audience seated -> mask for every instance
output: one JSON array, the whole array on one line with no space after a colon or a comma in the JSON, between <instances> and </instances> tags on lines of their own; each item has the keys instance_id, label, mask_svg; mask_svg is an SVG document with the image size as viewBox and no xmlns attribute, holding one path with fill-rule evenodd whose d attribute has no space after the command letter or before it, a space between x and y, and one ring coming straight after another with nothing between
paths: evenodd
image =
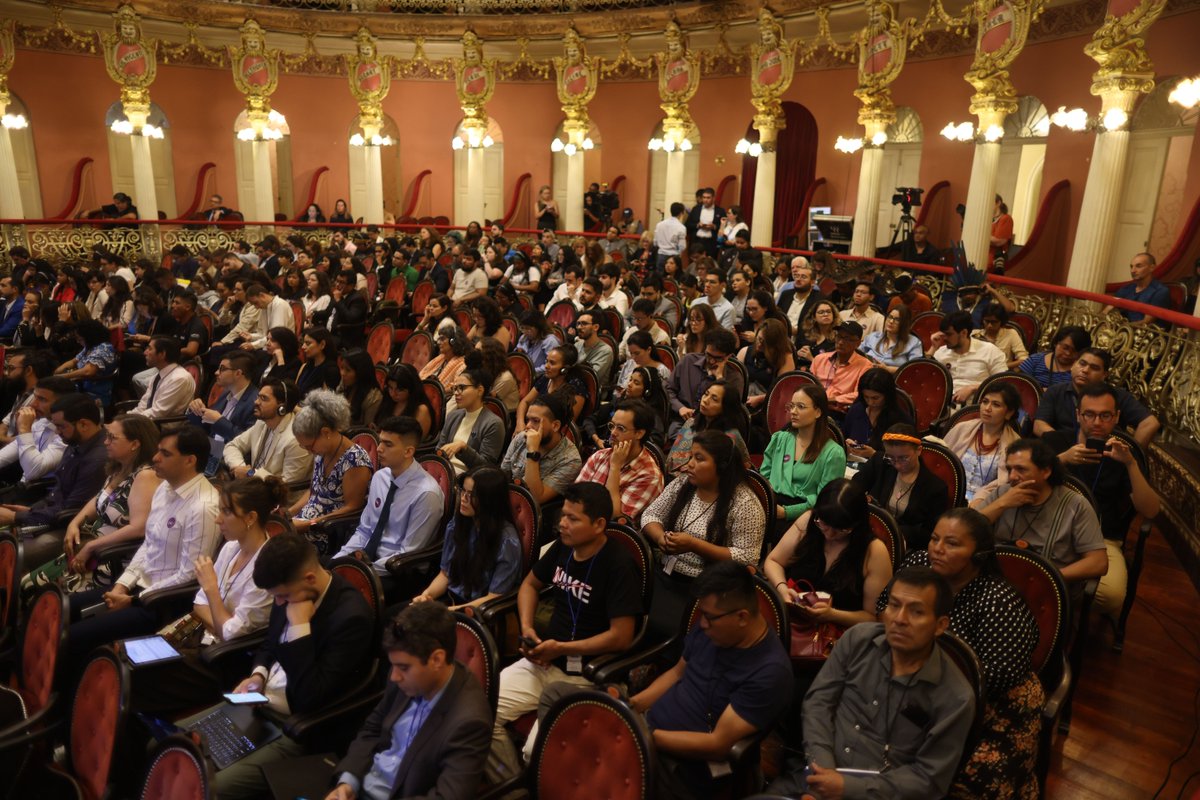
<instances>
[{"instance_id":1,"label":"audience seated","mask_svg":"<svg viewBox=\"0 0 1200 800\"><path fill-rule=\"evenodd\" d=\"M162 481L155 491L145 525L145 538L132 560L109 591L90 589L70 595L71 626L68 633L67 662L72 670L82 667L85 656L96 647L122 638L152 634L160 627L156 611L134 601L143 592L186 584L196 578L196 559L213 554L218 538L217 523L218 491L201 472L210 450L208 438L198 426L182 425L162 433L153 462L154 471Z\"/></svg>"},{"instance_id":2,"label":"audience seated","mask_svg":"<svg viewBox=\"0 0 1200 800\"><path fill-rule=\"evenodd\" d=\"M255 382L260 384L268 378L285 379L294 382L301 366L299 358L300 342L293 328L293 326L272 328L268 331L265 351L268 357L266 366L261 369Z\"/></svg>"},{"instance_id":3,"label":"audience seated","mask_svg":"<svg viewBox=\"0 0 1200 800\"><path fill-rule=\"evenodd\" d=\"M921 339L911 333L912 313L907 306L900 304L889 310L884 320L882 329L865 336L862 348L863 354L876 366L893 372L908 361L924 356Z\"/></svg>"},{"instance_id":4,"label":"audience seated","mask_svg":"<svg viewBox=\"0 0 1200 800\"><path fill-rule=\"evenodd\" d=\"M950 624L954 596L945 579L928 568L911 567L893 577L882 623L870 622L855 626L841 637L804 699L803 721L806 764L797 764L767 789L796 796L809 792L824 797L934 798L947 795L974 717L975 694L963 675L942 653L935 640ZM838 769L854 769L860 772L846 773Z\"/></svg>"},{"instance_id":5,"label":"audience seated","mask_svg":"<svg viewBox=\"0 0 1200 800\"><path fill-rule=\"evenodd\" d=\"M340 382L337 391L347 399L350 405L352 426L374 427L382 400L382 396L370 355L364 350L356 348L342 353L338 359Z\"/></svg>"},{"instance_id":6,"label":"audience seated","mask_svg":"<svg viewBox=\"0 0 1200 800\"><path fill-rule=\"evenodd\" d=\"M438 452L450 461L457 474L484 464L499 465L504 445L504 422L483 405L487 387L491 384L492 376L482 370L469 370L458 375L455 379L452 390L458 407L447 416L437 442Z\"/></svg>"},{"instance_id":7,"label":"audience seated","mask_svg":"<svg viewBox=\"0 0 1200 800\"><path fill-rule=\"evenodd\" d=\"M33 568L23 583L23 589L28 595L44 584L55 583L70 593L92 588L92 561L99 546L143 539L152 498L162 480L151 467L160 439L158 428L152 421L137 415L121 415L105 426L104 440L109 461L104 470L107 476L103 486L91 501L86 503L68 524L62 542L62 554L44 563L26 559L26 566Z\"/></svg>"},{"instance_id":8,"label":"audience seated","mask_svg":"<svg viewBox=\"0 0 1200 800\"><path fill-rule=\"evenodd\" d=\"M421 427L423 440L430 435L434 420L433 411L426 396L416 369L409 364L396 364L388 367L386 375L386 388L379 411L379 418L384 419L393 416L406 416L415 419Z\"/></svg>"},{"instance_id":9,"label":"audience seated","mask_svg":"<svg viewBox=\"0 0 1200 800\"><path fill-rule=\"evenodd\" d=\"M588 389L577 367L578 361L578 351L569 346L554 347L547 355L543 374L536 377L530 390L521 400L516 410L515 418L517 429L523 429L525 410L534 399L544 394L553 394L564 398L571 406L571 421L577 419L582 412L588 393Z\"/></svg>"},{"instance_id":10,"label":"audience seated","mask_svg":"<svg viewBox=\"0 0 1200 800\"><path fill-rule=\"evenodd\" d=\"M860 325L865 336L884 331L884 316L871 306L875 300L874 287L872 281L860 278L854 284L850 307L840 311L839 316L842 323L853 321Z\"/></svg>"},{"instance_id":11,"label":"audience seated","mask_svg":"<svg viewBox=\"0 0 1200 800\"><path fill-rule=\"evenodd\" d=\"M264 526L277 505L286 501L286 488L277 477L260 478L237 478L219 488L220 505L217 515L217 525L225 541L215 561L206 554L199 555L194 562L196 578L199 585L191 611L170 627L168 636L172 644L183 655L182 659L149 666L138 671L133 682L132 705L135 710L157 714L178 712L217 700L226 688L219 675L206 665L200 657L201 650L214 643L229 641L266 627L273 602L271 595L253 583L253 577L257 558L268 537Z\"/></svg>"},{"instance_id":12,"label":"audience seated","mask_svg":"<svg viewBox=\"0 0 1200 800\"><path fill-rule=\"evenodd\" d=\"M335 389L340 383L340 372L337 362L337 339L325 329L320 327L312 327L305 330L302 342L302 350L305 362L299 367L295 381L302 398L315 389Z\"/></svg>"},{"instance_id":13,"label":"audience seated","mask_svg":"<svg viewBox=\"0 0 1200 800\"><path fill-rule=\"evenodd\" d=\"M1064 485L1065 470L1049 445L1038 439L1021 439L1009 445L1006 456L1008 483L976 497L970 506L981 511L993 525L997 541L1034 550L1056 565L1075 593L1081 592L1083 581L1104 576L1108 565L1100 522L1088 499Z\"/></svg>"},{"instance_id":14,"label":"audience seated","mask_svg":"<svg viewBox=\"0 0 1200 800\"><path fill-rule=\"evenodd\" d=\"M469 671L454 660L457 637L455 620L450 612L434 603L407 607L385 631L383 643L390 666L388 689L334 771L337 783L325 800L352 800L356 797L423 797L468 798L476 794L483 781L483 767L488 754L492 714L483 688Z\"/></svg>"},{"instance_id":15,"label":"audience seated","mask_svg":"<svg viewBox=\"0 0 1200 800\"><path fill-rule=\"evenodd\" d=\"M590 366L602 380L606 380L611 373L614 359L614 353L610 345L598 336L601 329L596 320L599 312L585 311L578 314L574 326L577 333L575 344L580 363Z\"/></svg>"},{"instance_id":16,"label":"audience seated","mask_svg":"<svg viewBox=\"0 0 1200 800\"><path fill-rule=\"evenodd\" d=\"M557 394L541 394L524 411L525 429L514 436L500 465L501 470L508 478L525 486L539 504L543 505L562 496L582 470L582 460L577 446L563 435L563 427L570 423L568 407L562 396Z\"/></svg>"},{"instance_id":17,"label":"audience seated","mask_svg":"<svg viewBox=\"0 0 1200 800\"><path fill-rule=\"evenodd\" d=\"M412 598L413 603L440 601L454 609L469 606L476 606L514 590L521 580L522 545L512 518L507 479L501 470L485 465L465 473L460 480L461 488L457 510L447 525L439 571L422 593Z\"/></svg>"},{"instance_id":18,"label":"audience seated","mask_svg":"<svg viewBox=\"0 0 1200 800\"><path fill-rule=\"evenodd\" d=\"M729 367L728 361L737 352L737 339L732 330L718 329L704 333L702 351L685 355L680 358L668 385L671 407L678 418L667 432L672 435L696 412L700 399L709 385L718 380L724 380L731 391L740 399L743 393L744 383L740 370Z\"/></svg>"},{"instance_id":19,"label":"audience seated","mask_svg":"<svg viewBox=\"0 0 1200 800\"><path fill-rule=\"evenodd\" d=\"M732 391L724 380L719 380L706 387L697 408L698 413L689 417L680 429L666 457L666 469L668 473L677 474L683 471L692 458L692 441L703 431L714 431L726 434L733 442L743 464L749 463L749 452L739 430L739 420L745 413L739 397Z\"/></svg>"},{"instance_id":20,"label":"audience seated","mask_svg":"<svg viewBox=\"0 0 1200 800\"><path fill-rule=\"evenodd\" d=\"M971 337L973 322L970 314L965 311L954 311L941 320L939 332L932 335L932 345L928 355L946 366L950 371L953 381L953 403L960 405L968 403L979 385L990 376L1006 371L1007 363L1003 352L992 343Z\"/></svg>"},{"instance_id":21,"label":"audience seated","mask_svg":"<svg viewBox=\"0 0 1200 800\"><path fill-rule=\"evenodd\" d=\"M1038 797L1035 764L1044 693L1030 662L1039 637L1036 623L1024 600L1002 574L995 553L995 541L989 521L974 509L954 508L942 515L933 531L928 550L914 550L905 557L901 567L929 567L947 581L954 595L949 628L969 644L982 663L986 697L983 727L973 753L956 776L949 798L1009 797L1016 798ZM882 616L889 604L889 592L885 588L875 608Z\"/></svg>"},{"instance_id":22,"label":"audience seated","mask_svg":"<svg viewBox=\"0 0 1200 800\"><path fill-rule=\"evenodd\" d=\"M448 394L457 377L465 368L464 356L472 349L472 344L463 331L456 326L451 329L439 329L436 338L438 352L419 371L420 378L436 380Z\"/></svg>"},{"instance_id":23,"label":"audience seated","mask_svg":"<svg viewBox=\"0 0 1200 800\"><path fill-rule=\"evenodd\" d=\"M860 467L853 480L867 491L872 502L888 511L896 521L909 549L923 549L934 524L950 503L946 485L941 478L923 466L921 458L921 440L912 424L898 423L888 428L882 439L883 448Z\"/></svg>"},{"instance_id":24,"label":"audience seated","mask_svg":"<svg viewBox=\"0 0 1200 800\"><path fill-rule=\"evenodd\" d=\"M51 377L55 372L56 364L47 352L33 350L17 351L10 350L5 353L4 372L6 390L13 395L9 412L0 421L0 446L7 446L18 436L17 420L20 409L32 405L35 389L41 379Z\"/></svg>"},{"instance_id":25,"label":"audience seated","mask_svg":"<svg viewBox=\"0 0 1200 800\"><path fill-rule=\"evenodd\" d=\"M1104 383L1108 380L1112 355L1106 350L1090 347L1081 352L1072 364L1070 381L1054 384L1042 396L1037 409L1033 430L1035 435L1042 436L1052 431L1073 435L1079 428L1077 412L1080 394L1089 386ZM1131 393L1120 387L1113 387L1119 410L1119 423L1131 432L1138 444L1146 448L1161 426L1157 418Z\"/></svg>"},{"instance_id":26,"label":"audience seated","mask_svg":"<svg viewBox=\"0 0 1200 800\"><path fill-rule=\"evenodd\" d=\"M1080 326L1064 326L1057 331L1051 341L1051 351L1032 354L1019 365L1018 369L1038 381L1043 388L1070 381L1072 376L1072 367L1081 352L1091 347L1091 335Z\"/></svg>"},{"instance_id":27,"label":"audience seated","mask_svg":"<svg viewBox=\"0 0 1200 800\"><path fill-rule=\"evenodd\" d=\"M361 510L364 506L373 468L372 460L366 452L342 433L350 424L350 407L344 397L328 390L314 390L307 396L292 422L292 434L297 444L314 456L310 488L288 509L294 525L302 534L315 522L337 513L347 514Z\"/></svg>"},{"instance_id":28,"label":"audience seated","mask_svg":"<svg viewBox=\"0 0 1200 800\"><path fill-rule=\"evenodd\" d=\"M501 672L492 751L513 774L519 769L516 755L505 726L524 714L537 710L543 691L554 682L584 687L592 685L583 675L585 660L601 654L624 652L633 641L637 619L644 614L638 568L629 552L605 534L614 510L609 491L601 484L586 481L572 485L566 492L559 527L560 537L534 565L517 590L522 658ZM541 592L549 586L553 610L547 626L539 632L534 622ZM531 732L528 743L532 744L536 734Z\"/></svg>"},{"instance_id":29,"label":"audience seated","mask_svg":"<svg viewBox=\"0 0 1200 800\"><path fill-rule=\"evenodd\" d=\"M253 569L253 584L273 597L265 642L254 657L252 673L234 688L234 692L263 692L269 699L268 707L282 714L310 714L329 707L360 679L378 654L370 651L373 613L360 591L346 580L321 566L315 547L298 534L284 533L269 539L259 550ZM248 800L262 797L267 789L262 766L307 754L310 746L324 752L319 736L312 741L297 741L286 734L215 774L214 794L222 800Z\"/></svg>"},{"instance_id":30,"label":"audience seated","mask_svg":"<svg viewBox=\"0 0 1200 800\"><path fill-rule=\"evenodd\" d=\"M895 382L890 371L880 367L873 367L865 372L859 380L856 399L850 406L840 424L846 443L848 453L869 460L882 446L883 434L895 424L901 422L911 424L915 422L899 404Z\"/></svg>"},{"instance_id":31,"label":"audience seated","mask_svg":"<svg viewBox=\"0 0 1200 800\"><path fill-rule=\"evenodd\" d=\"M654 570L655 584L650 622L655 631L668 636L674 634L689 600L689 590L694 580L709 563L730 560L749 566L756 565L760 557L766 526L765 511L747 481L744 456L729 436L719 430L707 430L697 434L691 442L681 476L669 484L644 512L641 519L643 535L661 552L661 568Z\"/></svg>"},{"instance_id":32,"label":"audience seated","mask_svg":"<svg viewBox=\"0 0 1200 800\"><path fill-rule=\"evenodd\" d=\"M788 406L790 421L789 427L773 434L767 445L760 470L774 491L777 504L775 515L777 519L793 520L812 508L818 494L830 482L845 475L846 453L830 432L828 425L829 404L824 389L813 385L803 385L794 393Z\"/></svg>"},{"instance_id":33,"label":"audience seated","mask_svg":"<svg viewBox=\"0 0 1200 800\"><path fill-rule=\"evenodd\" d=\"M736 562L720 561L706 567L692 582L692 595L698 599L699 623L685 636L682 657L647 688L629 699L631 708L646 715L656 749L658 798L708 798L730 789L713 765L723 766L734 744L747 737L769 731L789 704L794 682L785 649L760 611L757 591L749 570Z\"/></svg>"},{"instance_id":34,"label":"audience seated","mask_svg":"<svg viewBox=\"0 0 1200 800\"><path fill-rule=\"evenodd\" d=\"M146 348L146 362L154 372L137 405L130 413L140 414L154 420L183 416L196 391L195 379L180 363L180 348L178 340L170 337L154 337Z\"/></svg>"},{"instance_id":35,"label":"audience seated","mask_svg":"<svg viewBox=\"0 0 1200 800\"><path fill-rule=\"evenodd\" d=\"M173 323L171 330L164 333L174 339L179 345L176 361L181 362L202 357L210 348L210 338L207 330L196 313L198 301L194 293L181 289L174 293L169 300L170 313ZM155 366L149 362L149 356L147 352L147 369L134 375L131 382L135 392L139 394L144 393L155 377ZM170 416L182 415L181 411ZM212 361L210 355L210 361L215 367L216 361Z\"/></svg>"},{"instance_id":36,"label":"audience seated","mask_svg":"<svg viewBox=\"0 0 1200 800\"><path fill-rule=\"evenodd\" d=\"M817 304L824 299L823 293L814 286L814 272L805 256L795 256L791 262L792 286L783 289L777 301L779 309L788 320L791 330L799 332L803 323L816 309ZM807 360L811 360L812 355L804 356ZM835 319L837 311L832 309Z\"/></svg>"},{"instance_id":37,"label":"audience seated","mask_svg":"<svg viewBox=\"0 0 1200 800\"><path fill-rule=\"evenodd\" d=\"M553 333L548 322L542 314L534 308L522 315L520 322L521 335L516 344L516 350L524 353L531 359L535 372L540 373L544 371L548 354L552 350L563 345L558 336Z\"/></svg>"},{"instance_id":38,"label":"audience seated","mask_svg":"<svg viewBox=\"0 0 1200 800\"><path fill-rule=\"evenodd\" d=\"M962 461L967 481L965 495L968 502L978 495L1008 481L1007 470L1005 465L1007 448L1020 437L1017 428L1017 417L1021 409L1021 398L1015 387L1006 383L992 385L979 400L979 413L977 419L958 422L944 436L945 445Z\"/></svg>"},{"instance_id":39,"label":"audience seated","mask_svg":"<svg viewBox=\"0 0 1200 800\"><path fill-rule=\"evenodd\" d=\"M247 353L231 352L220 360L215 379L216 385L222 386L222 391L211 408L206 407L202 399L195 397L188 406L187 421L192 424L197 424L213 437L230 442L253 424L255 405L259 390L252 384L253 360Z\"/></svg>"},{"instance_id":40,"label":"audience seated","mask_svg":"<svg viewBox=\"0 0 1200 800\"><path fill-rule=\"evenodd\" d=\"M331 312L326 323L327 329L338 337L342 343L348 347L364 347L366 337L364 327L367 320L368 308L368 301L364 294L356 288L358 277L354 269L343 269L338 272L331 288Z\"/></svg>"},{"instance_id":41,"label":"audience seated","mask_svg":"<svg viewBox=\"0 0 1200 800\"><path fill-rule=\"evenodd\" d=\"M376 471L371 478L366 504L355 532L336 555L340 557L353 555L373 565L390 600L404 589L385 566L391 557L420 550L433 544L441 523L444 495L438 483L415 459L415 452L422 439L419 423L408 417L393 417L383 421L379 430Z\"/></svg>"},{"instance_id":42,"label":"audience seated","mask_svg":"<svg viewBox=\"0 0 1200 800\"><path fill-rule=\"evenodd\" d=\"M989 302L983 307L980 327L972 333L973 338L992 343L1001 350L1006 360L1006 365L1009 370L1016 370L1029 356L1020 332L1005 326L1009 319L1009 311L1001 302Z\"/></svg>"},{"instance_id":43,"label":"audience seated","mask_svg":"<svg viewBox=\"0 0 1200 800\"><path fill-rule=\"evenodd\" d=\"M716 317L718 326L729 331L733 331L735 321L740 321L740 314L735 318L734 307L725 296L726 283L724 274L718 269L714 267L703 276L702 283L703 295L695 299L692 303L693 307L699 305L710 305Z\"/></svg>"},{"instance_id":44,"label":"audience seated","mask_svg":"<svg viewBox=\"0 0 1200 800\"><path fill-rule=\"evenodd\" d=\"M1095 499L1108 560L1108 570L1100 581L1096 596L1097 607L1103 613L1114 618L1120 613L1126 594L1127 573L1122 545L1136 514L1150 521L1159 514L1160 498L1150 485L1129 445L1113 433L1120 422L1120 412L1115 389L1101 382L1084 388L1079 396L1078 418L1079 430L1075 436L1057 431L1045 434L1041 439L1059 453L1059 460L1069 472L1090 488Z\"/></svg>"},{"instance_id":45,"label":"audience seated","mask_svg":"<svg viewBox=\"0 0 1200 800\"><path fill-rule=\"evenodd\" d=\"M705 346L704 337L708 332L721 329L711 306L704 304L689 306L684 305L687 310L687 319L686 324L680 332L675 336L676 350L681 357L691 354L703 354ZM693 276L688 275L684 277L695 280Z\"/></svg>"},{"instance_id":46,"label":"audience seated","mask_svg":"<svg viewBox=\"0 0 1200 800\"><path fill-rule=\"evenodd\" d=\"M60 375L40 378L29 397L29 402L14 412L15 436L0 449L0 467L15 479L0 495L10 503L28 495L24 487L53 473L60 465L68 445L59 434L51 418L51 409L60 398L77 396L70 381ZM15 467L15 471L7 471L11 467Z\"/></svg>"},{"instance_id":47,"label":"audience seated","mask_svg":"<svg viewBox=\"0 0 1200 800\"><path fill-rule=\"evenodd\" d=\"M105 407L112 401L112 382L118 366L118 357L112 345L110 333L99 321L85 320L75 328L75 338L82 348L75 357L63 363L55 370L56 374L78 383L81 390L91 395Z\"/></svg>"},{"instance_id":48,"label":"audience seated","mask_svg":"<svg viewBox=\"0 0 1200 800\"><path fill-rule=\"evenodd\" d=\"M664 476L654 456L643 446L655 420L654 411L642 400L624 400L616 404L609 427L610 447L599 450L592 454L584 465L577 479L578 483L595 482L608 490L614 513L635 522L646 507L663 490Z\"/></svg>"},{"instance_id":49,"label":"audience seated","mask_svg":"<svg viewBox=\"0 0 1200 800\"><path fill-rule=\"evenodd\" d=\"M246 302L260 310L256 326L241 345L241 349L251 351L262 351L266 344L270 329L281 327L291 329L295 327L295 317L289 302L277 294L277 286L268 282L255 282L247 287L245 291Z\"/></svg>"},{"instance_id":50,"label":"audience seated","mask_svg":"<svg viewBox=\"0 0 1200 800\"><path fill-rule=\"evenodd\" d=\"M673 331L677 329L680 321L678 309L674 303L665 296L662 278L659 274L652 272L647 274L640 287L640 297L653 303L655 309L651 312L650 317L662 317L668 324L669 328Z\"/></svg>"}]
</instances>

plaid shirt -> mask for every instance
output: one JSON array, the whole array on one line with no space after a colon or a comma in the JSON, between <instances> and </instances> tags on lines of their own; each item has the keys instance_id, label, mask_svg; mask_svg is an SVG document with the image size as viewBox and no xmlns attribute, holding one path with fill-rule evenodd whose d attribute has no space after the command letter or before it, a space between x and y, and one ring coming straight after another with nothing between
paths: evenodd
<instances>
[{"instance_id":1,"label":"plaid shirt","mask_svg":"<svg viewBox=\"0 0 1200 800\"><path fill-rule=\"evenodd\" d=\"M620 479L621 503L621 513L633 520L662 492L664 485L663 475L652 455L643 447L638 457L629 464L622 468ZM611 448L597 451L588 459L575 482L593 481L605 485L610 473Z\"/></svg>"}]
</instances>

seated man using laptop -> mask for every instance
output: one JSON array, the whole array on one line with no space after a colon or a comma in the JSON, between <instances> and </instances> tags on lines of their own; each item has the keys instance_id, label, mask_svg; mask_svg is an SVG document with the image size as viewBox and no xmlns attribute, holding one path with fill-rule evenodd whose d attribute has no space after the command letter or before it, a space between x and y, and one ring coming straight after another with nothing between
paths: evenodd
<instances>
[{"instance_id":1,"label":"seated man using laptop","mask_svg":"<svg viewBox=\"0 0 1200 800\"><path fill-rule=\"evenodd\" d=\"M268 540L261 548L253 569L254 584L274 597L265 642L255 656L253 672L234 689L235 693L259 692L266 695L270 709L286 714L314 712L328 707L347 692L370 667L374 613L362 595L349 581L321 567L315 547L299 534L285 533ZM306 754L307 745L284 735L217 772L214 793L222 800L262 797L267 791L262 766ZM331 749L329 743L316 743L323 750Z\"/></svg>"},{"instance_id":2,"label":"seated man using laptop","mask_svg":"<svg viewBox=\"0 0 1200 800\"><path fill-rule=\"evenodd\" d=\"M467 669L453 660L457 641L455 616L438 602L409 605L385 630L383 642L391 666L388 689L335 771L337 784L325 800L406 797L472 798L481 786L484 765L489 749L492 715L483 689Z\"/></svg>"}]
</instances>

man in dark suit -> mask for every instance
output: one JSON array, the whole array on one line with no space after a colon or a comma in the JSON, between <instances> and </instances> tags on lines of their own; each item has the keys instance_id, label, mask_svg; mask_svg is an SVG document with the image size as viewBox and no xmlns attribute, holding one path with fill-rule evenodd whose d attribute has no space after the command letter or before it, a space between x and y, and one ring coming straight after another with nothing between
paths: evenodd
<instances>
[{"instance_id":1,"label":"man in dark suit","mask_svg":"<svg viewBox=\"0 0 1200 800\"><path fill-rule=\"evenodd\" d=\"M205 407L203 399L195 398L189 406L187 415L188 421L201 426L212 437L219 437L228 443L255 423L254 406L258 390L249 380L254 368L254 359L248 352L234 351L223 356L219 363L215 381L224 389L211 408Z\"/></svg>"},{"instance_id":2,"label":"man in dark suit","mask_svg":"<svg viewBox=\"0 0 1200 800\"><path fill-rule=\"evenodd\" d=\"M717 238L722 223L722 219L726 214L725 210L715 205L715 191L711 188L703 188L700 193L700 202L692 208L685 223L689 243L700 243L704 245L706 254L713 258L717 257Z\"/></svg>"},{"instance_id":3,"label":"man in dark suit","mask_svg":"<svg viewBox=\"0 0 1200 800\"><path fill-rule=\"evenodd\" d=\"M438 797L448 799L473 797L480 788L491 737L492 713L484 692L477 679L453 658L457 638L454 616L440 603L425 602L408 606L384 633L384 645L391 667L389 687L335 771L337 783L325 800L353 800L357 797L386 798Z\"/></svg>"},{"instance_id":4,"label":"man in dark suit","mask_svg":"<svg viewBox=\"0 0 1200 800\"><path fill-rule=\"evenodd\" d=\"M813 270L806 257L798 256L793 259L791 264L792 286L781 293L778 303L779 310L786 315L794 334L799 334L801 324L807 316L824 297L820 290L815 287Z\"/></svg>"},{"instance_id":5,"label":"man in dark suit","mask_svg":"<svg viewBox=\"0 0 1200 800\"><path fill-rule=\"evenodd\" d=\"M332 287L332 310L327 325L328 329L338 336L343 346L347 348L364 346L365 334L364 328L368 312L368 305L366 297L355 289L357 278L357 274L352 270L343 270L338 272Z\"/></svg>"},{"instance_id":6,"label":"man in dark suit","mask_svg":"<svg viewBox=\"0 0 1200 800\"><path fill-rule=\"evenodd\" d=\"M374 613L357 588L320 565L316 548L301 535L286 533L271 538L260 550L253 567L254 583L275 597L265 640L253 660L253 673L236 686L235 692L262 692L268 696L271 709L284 714L308 714L327 709L352 688L370 668ZM284 735L216 774L215 795L225 800L261 798L267 791L262 765L307 754L307 745ZM326 741L313 741L313 746L325 751L334 745Z\"/></svg>"}]
</instances>

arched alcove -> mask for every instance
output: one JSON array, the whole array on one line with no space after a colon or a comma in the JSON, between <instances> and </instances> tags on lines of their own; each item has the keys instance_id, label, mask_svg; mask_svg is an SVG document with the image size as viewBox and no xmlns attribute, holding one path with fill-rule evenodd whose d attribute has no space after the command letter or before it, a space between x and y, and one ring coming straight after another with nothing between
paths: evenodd
<instances>
[{"instance_id":1,"label":"arched alcove","mask_svg":"<svg viewBox=\"0 0 1200 800\"><path fill-rule=\"evenodd\" d=\"M177 216L177 209L171 141L172 137L170 123L161 107L152 102L146 123L162 129L163 138L150 138L150 150L156 191L157 209L170 220ZM133 153L129 135L114 132L111 127L114 122L126 119L121 103L116 101L107 110L104 121L108 146L113 192L124 192L130 195L137 206L139 199L134 187Z\"/></svg>"},{"instance_id":2,"label":"arched alcove","mask_svg":"<svg viewBox=\"0 0 1200 800\"><path fill-rule=\"evenodd\" d=\"M776 147L776 172L772 242L782 242L797 223L808 187L815 178L817 138L818 134L816 121L810 111L801 104L785 101L782 105L787 126L779 132ZM742 159L741 203L744 216L753 228L753 202L756 180L758 159L747 154ZM751 125L747 127L746 140L753 142L758 141L758 134Z\"/></svg>"},{"instance_id":3,"label":"arched alcove","mask_svg":"<svg viewBox=\"0 0 1200 800\"><path fill-rule=\"evenodd\" d=\"M1129 279L1128 266L1132 256L1138 252L1149 251L1161 259L1171 248L1190 205L1184 191L1200 108L1188 110L1168 100L1169 95L1182 78L1164 78L1138 105L1130 121L1130 141L1113 247L1108 266L1108 281L1125 281Z\"/></svg>"},{"instance_id":4,"label":"arched alcove","mask_svg":"<svg viewBox=\"0 0 1200 800\"><path fill-rule=\"evenodd\" d=\"M383 191L383 202L385 213L399 214L401 202L401 181L399 127L390 115L384 114L380 136L391 140L391 144L380 148L380 155ZM364 216L363 210L366 204L366 176L365 147L348 144L349 184L349 195L347 199L351 214L356 220ZM348 131L348 140L356 135L361 136L363 132L356 114Z\"/></svg>"},{"instance_id":5,"label":"arched alcove","mask_svg":"<svg viewBox=\"0 0 1200 800\"><path fill-rule=\"evenodd\" d=\"M666 179L667 153L662 150L650 151L650 170L649 193L645 222L647 228L651 229L669 213L669 204L666 200ZM687 137L693 147L684 153L683 186L685 195L684 202L691 206L693 193L700 186L699 182L701 135L699 128L694 123ZM648 139L663 139L663 125L659 122Z\"/></svg>"},{"instance_id":6,"label":"arched alcove","mask_svg":"<svg viewBox=\"0 0 1200 800\"><path fill-rule=\"evenodd\" d=\"M901 213L900 208L890 203L898 187L917 187L919 183L921 152L923 144L923 125L917 112L911 107L901 106L896 108L896 119L886 130L888 138L883 151L882 176L880 187L876 247L883 247L890 244Z\"/></svg>"},{"instance_id":7,"label":"arched alcove","mask_svg":"<svg viewBox=\"0 0 1200 800\"><path fill-rule=\"evenodd\" d=\"M285 219L293 219L294 201L290 129L284 114L273 112L270 126L281 134L281 138L266 141L270 153L275 213ZM237 132L249 127L247 113L244 109L236 119L233 127L238 210L242 212L248 220L257 221L258 214L249 214L246 212L255 208L254 191L254 174L252 156L253 143L237 138Z\"/></svg>"},{"instance_id":8,"label":"arched alcove","mask_svg":"<svg viewBox=\"0 0 1200 800\"><path fill-rule=\"evenodd\" d=\"M43 211L33 134L33 120L24 102L15 94L10 94L8 105L4 111L6 115L23 116L27 123L25 127L8 129L18 179L22 210L25 216L31 218L39 218L43 216Z\"/></svg>"},{"instance_id":9,"label":"arched alcove","mask_svg":"<svg viewBox=\"0 0 1200 800\"><path fill-rule=\"evenodd\" d=\"M593 182L602 183L601 152L602 141L598 127L592 121L586 137L592 139L593 149L583 151L583 182L585 187ZM565 214L567 202L567 156L563 151L551 153L551 183L553 198L557 201L560 211ZM552 137L566 143L567 137L560 121Z\"/></svg>"},{"instance_id":10,"label":"arched alcove","mask_svg":"<svg viewBox=\"0 0 1200 800\"><path fill-rule=\"evenodd\" d=\"M1013 243L1018 246L1023 245L1031 232L1040 205L1040 193L1050 119L1045 107L1037 97L1023 96L1018 99L1018 110L1005 119L996 189L1008 207L1014 223Z\"/></svg>"},{"instance_id":11,"label":"arched alcove","mask_svg":"<svg viewBox=\"0 0 1200 800\"><path fill-rule=\"evenodd\" d=\"M504 213L503 183L504 173L503 131L494 118L489 118L486 134L493 142L491 146L482 149L483 155L483 171L484 215L486 219L501 218ZM467 147L453 151L454 185L455 189L454 218L456 224L464 225L468 222L467 215ZM460 121L451 136L467 139ZM485 220L476 220L482 224Z\"/></svg>"}]
</instances>

